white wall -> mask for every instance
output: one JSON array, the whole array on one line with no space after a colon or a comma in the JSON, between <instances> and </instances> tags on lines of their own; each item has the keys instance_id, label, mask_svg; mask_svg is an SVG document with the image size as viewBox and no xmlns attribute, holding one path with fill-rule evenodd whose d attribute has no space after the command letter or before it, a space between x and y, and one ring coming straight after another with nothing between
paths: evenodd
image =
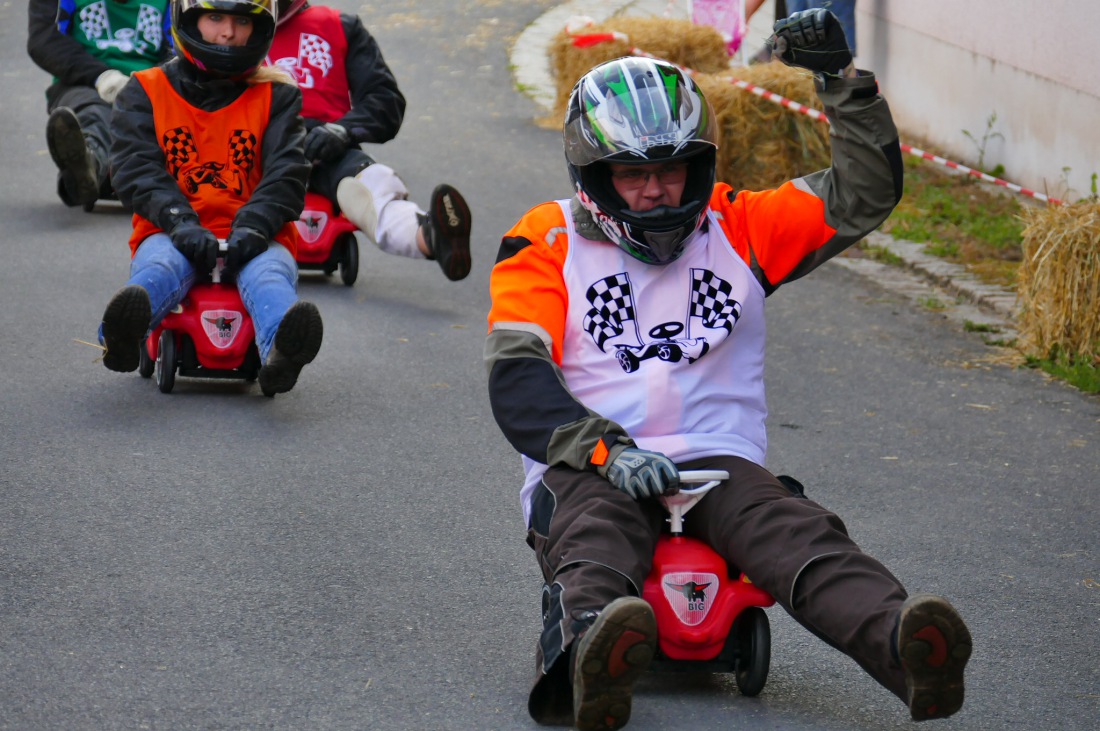
<instances>
[{"instance_id":1,"label":"white wall","mask_svg":"<svg viewBox=\"0 0 1100 731\"><path fill-rule=\"evenodd\" d=\"M861 0L857 2L858 65L875 71L902 133L925 139L956 160L976 167L980 149L962 130L979 139L989 131L994 132L985 147L984 168L1004 165L1004 179L1058 197L1076 198L1090 194L1092 173L1100 173L1100 1L1090 0Z\"/></svg>"},{"instance_id":2,"label":"white wall","mask_svg":"<svg viewBox=\"0 0 1100 731\"><path fill-rule=\"evenodd\" d=\"M987 142L982 166L988 170L1003 164L1005 180L1058 197L1080 198L1091 193L1091 174L1100 172L1100 0L857 0L858 67L874 71L894 113L903 141L919 147L922 140L958 162L977 167L980 149L963 131L980 140L989 131L996 133ZM752 17L750 38L766 36L774 16L774 4L769 1ZM991 129L987 126L993 114L997 117Z\"/></svg>"}]
</instances>

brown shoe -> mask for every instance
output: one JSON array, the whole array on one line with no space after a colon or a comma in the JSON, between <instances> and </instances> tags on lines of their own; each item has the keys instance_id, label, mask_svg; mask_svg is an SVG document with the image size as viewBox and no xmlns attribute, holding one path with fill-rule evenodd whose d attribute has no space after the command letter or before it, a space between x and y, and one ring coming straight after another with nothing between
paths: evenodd
<instances>
[{"instance_id":1,"label":"brown shoe","mask_svg":"<svg viewBox=\"0 0 1100 731\"><path fill-rule=\"evenodd\" d=\"M422 217L422 227L425 239L431 251L431 258L436 260L447 278L453 281L463 280L468 274L471 268L470 240L472 219L468 205L458 190L448 184L441 184L433 191L427 216Z\"/></svg>"},{"instance_id":2,"label":"brown shoe","mask_svg":"<svg viewBox=\"0 0 1100 731\"><path fill-rule=\"evenodd\" d=\"M929 594L918 594L907 599L900 612L897 639L898 654L905 674L910 712L914 722L951 716L961 708L964 698L963 671L972 651L972 639L969 631L959 614L945 598Z\"/></svg>"},{"instance_id":3,"label":"brown shoe","mask_svg":"<svg viewBox=\"0 0 1100 731\"><path fill-rule=\"evenodd\" d=\"M602 610L590 628L578 639L574 659L573 693L575 726L581 731L604 731L622 728L630 719L633 685L650 664L656 652L657 630L654 612L647 602L637 597L623 597L614 601Z\"/></svg>"}]
</instances>

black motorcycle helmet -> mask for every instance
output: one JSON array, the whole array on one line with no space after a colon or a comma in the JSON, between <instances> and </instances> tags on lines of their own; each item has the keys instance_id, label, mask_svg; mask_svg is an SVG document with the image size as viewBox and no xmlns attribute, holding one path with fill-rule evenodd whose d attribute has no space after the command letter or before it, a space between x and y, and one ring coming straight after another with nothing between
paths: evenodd
<instances>
[{"instance_id":1,"label":"black motorcycle helmet","mask_svg":"<svg viewBox=\"0 0 1100 731\"><path fill-rule=\"evenodd\" d=\"M713 111L698 87L680 68L667 62L626 56L600 65L586 73L573 88L568 104L563 134L569 172L580 201L607 237L636 259L651 264L666 264L681 256L686 239L698 229L705 217L715 181L717 139ZM687 161L688 176L679 206L662 206L646 212L631 211L612 185L609 163L640 164Z\"/></svg>"},{"instance_id":2,"label":"black motorcycle helmet","mask_svg":"<svg viewBox=\"0 0 1100 731\"><path fill-rule=\"evenodd\" d=\"M306 5L307 0L277 0L278 15L277 19L278 25L287 21Z\"/></svg>"},{"instance_id":3,"label":"black motorcycle helmet","mask_svg":"<svg viewBox=\"0 0 1100 731\"><path fill-rule=\"evenodd\" d=\"M261 65L270 49L274 37L277 15L275 0L171 0L171 29L177 52L183 59L208 74L229 78L242 78L251 74ZM252 18L253 30L246 45L240 46L224 46L204 41L197 27L198 17L205 13L216 13Z\"/></svg>"}]
</instances>

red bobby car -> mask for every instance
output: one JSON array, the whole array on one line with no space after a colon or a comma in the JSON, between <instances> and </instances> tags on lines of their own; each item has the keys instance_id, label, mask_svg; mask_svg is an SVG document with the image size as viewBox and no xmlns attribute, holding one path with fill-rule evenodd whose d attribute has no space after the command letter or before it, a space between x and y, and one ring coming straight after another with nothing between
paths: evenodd
<instances>
[{"instance_id":1,"label":"red bobby car","mask_svg":"<svg viewBox=\"0 0 1100 731\"><path fill-rule=\"evenodd\" d=\"M723 470L698 470L680 472L681 483L686 485L704 483L699 487L660 498L670 512L669 531L659 537L651 571L644 584L643 597L654 609L658 628L658 651L652 667L659 671L734 672L737 686L742 695L755 696L764 688L769 670L771 639L769 621L763 609L776 603L769 594L751 583L742 572L730 569L722 558L703 541L682 535L683 515L711 489L729 477Z\"/></svg>"},{"instance_id":2,"label":"red bobby car","mask_svg":"<svg viewBox=\"0 0 1100 731\"><path fill-rule=\"evenodd\" d=\"M334 213L332 202L315 192L307 192L304 209L297 223L300 236L296 259L300 270L321 270L327 277L339 268L342 282L347 286L352 286L357 278L359 266L359 256L358 243L354 233L357 229L344 215Z\"/></svg>"},{"instance_id":3,"label":"red bobby car","mask_svg":"<svg viewBox=\"0 0 1100 731\"><path fill-rule=\"evenodd\" d=\"M244 306L235 283L219 281L223 262L220 257L209 282L196 283L176 308L167 314L150 334L140 351L139 374L146 379L155 374L159 391L170 394L174 386L176 374L187 377L204 378L256 380L261 365L252 320Z\"/></svg>"}]
</instances>

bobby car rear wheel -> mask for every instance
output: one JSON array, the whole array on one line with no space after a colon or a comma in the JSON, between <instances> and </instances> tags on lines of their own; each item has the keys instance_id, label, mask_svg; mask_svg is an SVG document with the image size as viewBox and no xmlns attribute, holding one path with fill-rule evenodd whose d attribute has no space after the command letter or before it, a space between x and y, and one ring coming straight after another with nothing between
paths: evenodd
<instances>
[{"instance_id":1,"label":"bobby car rear wheel","mask_svg":"<svg viewBox=\"0 0 1100 731\"><path fill-rule=\"evenodd\" d=\"M155 370L155 363L148 353L148 339L143 339L140 345L139 354L139 361L138 372L141 377L147 379L151 377Z\"/></svg>"},{"instance_id":2,"label":"bobby car rear wheel","mask_svg":"<svg viewBox=\"0 0 1100 731\"><path fill-rule=\"evenodd\" d=\"M343 284L350 287L354 284L357 278L359 267L359 252L357 240L353 233L348 233L343 238L340 243L342 251L340 267L340 274Z\"/></svg>"},{"instance_id":3,"label":"bobby car rear wheel","mask_svg":"<svg viewBox=\"0 0 1100 731\"><path fill-rule=\"evenodd\" d=\"M742 695L755 696L761 692L766 682L770 664L770 626L766 613L759 607L747 607L735 621L732 631L735 635L738 650L735 668L735 678L737 686Z\"/></svg>"},{"instance_id":4,"label":"bobby car rear wheel","mask_svg":"<svg viewBox=\"0 0 1100 731\"><path fill-rule=\"evenodd\" d=\"M176 365L176 346L174 333L169 330L163 330L160 336L158 354L155 365L156 381L160 391L167 394L171 392L174 386Z\"/></svg>"}]
</instances>

